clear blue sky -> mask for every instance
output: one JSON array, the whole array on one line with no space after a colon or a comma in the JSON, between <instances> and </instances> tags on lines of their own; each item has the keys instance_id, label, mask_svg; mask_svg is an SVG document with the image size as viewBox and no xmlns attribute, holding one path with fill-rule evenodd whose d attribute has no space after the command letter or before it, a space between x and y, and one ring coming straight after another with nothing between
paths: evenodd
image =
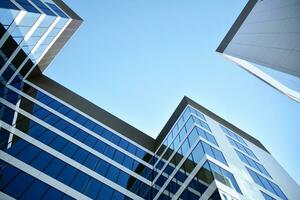
<instances>
[{"instance_id":1,"label":"clear blue sky","mask_svg":"<svg viewBox=\"0 0 300 200\"><path fill-rule=\"evenodd\" d=\"M110 0L106 1L98 0L80 1L64 0L72 8L85 20L79 30L67 44L47 69L46 74L55 80L108 111L151 136L156 137L182 98L186 95L248 133L259 139L292 176L300 183L300 147L299 143L300 119L300 105L283 95L221 56L215 50L247 2L246 0L217 1L181 0Z\"/></svg>"}]
</instances>

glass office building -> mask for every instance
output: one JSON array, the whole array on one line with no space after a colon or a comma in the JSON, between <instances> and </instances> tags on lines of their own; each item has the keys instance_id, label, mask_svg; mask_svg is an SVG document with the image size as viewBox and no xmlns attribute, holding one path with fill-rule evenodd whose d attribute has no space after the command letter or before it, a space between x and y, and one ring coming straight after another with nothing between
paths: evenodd
<instances>
[{"instance_id":1,"label":"glass office building","mask_svg":"<svg viewBox=\"0 0 300 200\"><path fill-rule=\"evenodd\" d=\"M156 139L149 136L43 75L43 71L79 26L83 20L60 0L0 0L1 32L0 38L1 56L0 75L1 79L0 94L0 199L144 199L155 200L186 199L237 200L241 199L274 200L297 200L300 196L300 188L259 141L187 97L184 97Z\"/></svg>"}]
</instances>

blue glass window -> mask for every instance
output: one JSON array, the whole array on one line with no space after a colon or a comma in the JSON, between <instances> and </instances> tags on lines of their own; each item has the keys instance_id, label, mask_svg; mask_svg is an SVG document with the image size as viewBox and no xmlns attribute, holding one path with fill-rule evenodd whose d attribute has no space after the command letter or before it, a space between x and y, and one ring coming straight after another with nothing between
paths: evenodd
<instances>
[{"instance_id":1,"label":"blue glass window","mask_svg":"<svg viewBox=\"0 0 300 200\"><path fill-rule=\"evenodd\" d=\"M83 117L85 116L79 115L78 116L75 120L76 122L82 125L86 123L85 122L87 121L87 118Z\"/></svg>"},{"instance_id":2,"label":"blue glass window","mask_svg":"<svg viewBox=\"0 0 300 200\"><path fill-rule=\"evenodd\" d=\"M69 123L64 120L59 120L54 126L60 130L63 131L67 126L68 128Z\"/></svg>"},{"instance_id":3,"label":"blue glass window","mask_svg":"<svg viewBox=\"0 0 300 200\"><path fill-rule=\"evenodd\" d=\"M61 152L65 155L69 157L72 157L79 147L74 144L70 142L62 149L62 150Z\"/></svg>"},{"instance_id":4,"label":"blue glass window","mask_svg":"<svg viewBox=\"0 0 300 200\"><path fill-rule=\"evenodd\" d=\"M71 136L72 136L79 130L76 126L69 124L69 126L63 131L66 133Z\"/></svg>"},{"instance_id":5,"label":"blue glass window","mask_svg":"<svg viewBox=\"0 0 300 200\"><path fill-rule=\"evenodd\" d=\"M115 167L112 165L111 164L109 171L108 169L107 176L105 176L114 182L116 182L119 174L119 170Z\"/></svg>"},{"instance_id":6,"label":"blue glass window","mask_svg":"<svg viewBox=\"0 0 300 200\"><path fill-rule=\"evenodd\" d=\"M0 160L2 168L1 166L0 171L0 176L1 174L0 184L0 190L3 190L4 186L6 186L19 172L20 174L20 170L17 169L11 166L6 164L1 160Z\"/></svg>"},{"instance_id":7,"label":"blue glass window","mask_svg":"<svg viewBox=\"0 0 300 200\"><path fill-rule=\"evenodd\" d=\"M104 184L103 183L101 190L100 189L101 199L104 200L111 200L113 193L113 189L108 186Z\"/></svg>"},{"instance_id":8,"label":"blue glass window","mask_svg":"<svg viewBox=\"0 0 300 200\"><path fill-rule=\"evenodd\" d=\"M40 141L45 144L48 144L54 140L57 136L56 134L51 131L48 130L42 134L38 139Z\"/></svg>"},{"instance_id":9,"label":"blue glass window","mask_svg":"<svg viewBox=\"0 0 300 200\"><path fill-rule=\"evenodd\" d=\"M74 137L75 138L80 141L82 142L87 138L88 134L85 132L81 130L79 130Z\"/></svg>"},{"instance_id":10,"label":"blue glass window","mask_svg":"<svg viewBox=\"0 0 300 200\"><path fill-rule=\"evenodd\" d=\"M103 142L99 140L98 140L94 148L99 152L102 152L100 153L104 152L105 149L107 145Z\"/></svg>"},{"instance_id":11,"label":"blue glass window","mask_svg":"<svg viewBox=\"0 0 300 200\"><path fill-rule=\"evenodd\" d=\"M65 164L64 162L55 158L56 159L53 159L44 171L46 174L52 177L56 178L63 168L64 168Z\"/></svg>"},{"instance_id":12,"label":"blue glass window","mask_svg":"<svg viewBox=\"0 0 300 200\"><path fill-rule=\"evenodd\" d=\"M33 8L35 7L26 0L16 0L16 2L18 2L25 10L30 12L39 13L39 11L35 8Z\"/></svg>"},{"instance_id":13,"label":"blue glass window","mask_svg":"<svg viewBox=\"0 0 300 200\"><path fill-rule=\"evenodd\" d=\"M90 147L94 147L94 146L97 141L98 140L94 137L90 135L89 135L84 142L84 143Z\"/></svg>"},{"instance_id":14,"label":"blue glass window","mask_svg":"<svg viewBox=\"0 0 300 200\"><path fill-rule=\"evenodd\" d=\"M102 175L105 175L110 165L105 161L101 160L99 160L96 168L95 171Z\"/></svg>"},{"instance_id":15,"label":"blue glass window","mask_svg":"<svg viewBox=\"0 0 300 200\"><path fill-rule=\"evenodd\" d=\"M86 187L84 193L85 194L91 198L94 199L96 199L100 188L103 185L100 182L92 178L91 178Z\"/></svg>"},{"instance_id":16,"label":"blue glass window","mask_svg":"<svg viewBox=\"0 0 300 200\"><path fill-rule=\"evenodd\" d=\"M88 152L80 148L78 148L77 152L73 155L73 159L80 163L83 163L87 157L88 156Z\"/></svg>"},{"instance_id":17,"label":"blue glass window","mask_svg":"<svg viewBox=\"0 0 300 200\"><path fill-rule=\"evenodd\" d=\"M202 142L203 147L206 154L211 155L209 156L214 157L214 155L212 151L211 146L204 142Z\"/></svg>"},{"instance_id":18,"label":"blue glass window","mask_svg":"<svg viewBox=\"0 0 300 200\"><path fill-rule=\"evenodd\" d=\"M0 3L0 8L11 9L19 10L18 9L13 3L12 3L8 0L1 0Z\"/></svg>"},{"instance_id":19,"label":"blue glass window","mask_svg":"<svg viewBox=\"0 0 300 200\"><path fill-rule=\"evenodd\" d=\"M73 179L76 174L77 174L78 170L73 167L69 165L66 165L59 175L57 179L67 185L69 185Z\"/></svg>"},{"instance_id":20,"label":"blue glass window","mask_svg":"<svg viewBox=\"0 0 300 200\"><path fill-rule=\"evenodd\" d=\"M27 132L27 134L35 138L37 138L47 130L47 129L39 125L35 125L31 127Z\"/></svg>"},{"instance_id":21,"label":"blue glass window","mask_svg":"<svg viewBox=\"0 0 300 200\"><path fill-rule=\"evenodd\" d=\"M37 199L41 199L44 193L45 193L49 186L42 182L43 181L35 180L20 198L22 200Z\"/></svg>"},{"instance_id":22,"label":"blue glass window","mask_svg":"<svg viewBox=\"0 0 300 200\"><path fill-rule=\"evenodd\" d=\"M127 196L125 199L125 197L122 193L115 191L112 197L112 199L116 199L121 200L129 199Z\"/></svg>"},{"instance_id":23,"label":"blue glass window","mask_svg":"<svg viewBox=\"0 0 300 200\"><path fill-rule=\"evenodd\" d=\"M41 170L39 171L43 171L45 168L54 157L51 155L45 152L41 152L31 163L31 166L36 167L34 168Z\"/></svg>"},{"instance_id":24,"label":"blue glass window","mask_svg":"<svg viewBox=\"0 0 300 200\"><path fill-rule=\"evenodd\" d=\"M23 161L27 163L31 162L41 151L40 149L32 145L28 145L24 150L17 155L17 159L18 158Z\"/></svg>"},{"instance_id":25,"label":"blue glass window","mask_svg":"<svg viewBox=\"0 0 300 200\"><path fill-rule=\"evenodd\" d=\"M51 10L40 1L38 0L31 0L47 15L56 16Z\"/></svg>"},{"instance_id":26,"label":"blue glass window","mask_svg":"<svg viewBox=\"0 0 300 200\"><path fill-rule=\"evenodd\" d=\"M200 141L194 149L192 153L192 156L195 163L199 163L203 157L204 153L204 151L201 143Z\"/></svg>"},{"instance_id":27,"label":"blue glass window","mask_svg":"<svg viewBox=\"0 0 300 200\"><path fill-rule=\"evenodd\" d=\"M23 140L19 139L18 141L16 136L15 140L16 139L17 141L12 147L7 150L7 154L8 153L13 156L14 156L23 150L28 144L28 143Z\"/></svg>"},{"instance_id":28,"label":"blue glass window","mask_svg":"<svg viewBox=\"0 0 300 200\"><path fill-rule=\"evenodd\" d=\"M196 129L197 128L194 128L188 137L188 139L190 143L191 144L195 144L193 143L197 140L198 136L198 133Z\"/></svg>"},{"instance_id":29,"label":"blue glass window","mask_svg":"<svg viewBox=\"0 0 300 200\"><path fill-rule=\"evenodd\" d=\"M89 181L90 177L84 173L79 171L75 177L71 184L71 187L80 192L82 192L85 188Z\"/></svg>"},{"instance_id":30,"label":"blue glass window","mask_svg":"<svg viewBox=\"0 0 300 200\"><path fill-rule=\"evenodd\" d=\"M221 151L218 150L214 148L212 148L213 152L215 156L215 159L225 164L227 163Z\"/></svg>"},{"instance_id":31,"label":"blue glass window","mask_svg":"<svg viewBox=\"0 0 300 200\"><path fill-rule=\"evenodd\" d=\"M114 156L114 160L121 164L122 164L125 157L126 156L122 153L118 151L116 151Z\"/></svg>"},{"instance_id":32,"label":"blue glass window","mask_svg":"<svg viewBox=\"0 0 300 200\"><path fill-rule=\"evenodd\" d=\"M258 174L252 170L248 168L247 169L250 175L256 184L260 185L261 186L272 193L280 197L285 200L287 200L287 198L280 188L274 183Z\"/></svg>"},{"instance_id":33,"label":"blue glass window","mask_svg":"<svg viewBox=\"0 0 300 200\"><path fill-rule=\"evenodd\" d=\"M47 200L60 199L63 195L64 194L54 188L50 187L52 188L49 188L48 190L43 197L43 200Z\"/></svg>"},{"instance_id":34,"label":"blue glass window","mask_svg":"<svg viewBox=\"0 0 300 200\"><path fill-rule=\"evenodd\" d=\"M52 125L53 125L60 120L61 120L59 117L53 114L48 115L46 118L42 119L49 124Z\"/></svg>"},{"instance_id":35,"label":"blue glass window","mask_svg":"<svg viewBox=\"0 0 300 200\"><path fill-rule=\"evenodd\" d=\"M68 18L68 16L61 11L57 6L51 3L47 3L58 15L64 18Z\"/></svg>"},{"instance_id":36,"label":"blue glass window","mask_svg":"<svg viewBox=\"0 0 300 200\"><path fill-rule=\"evenodd\" d=\"M127 156L126 156L123 162L123 165L128 168L131 169L133 168L133 161L134 163L133 159Z\"/></svg>"},{"instance_id":37,"label":"blue glass window","mask_svg":"<svg viewBox=\"0 0 300 200\"><path fill-rule=\"evenodd\" d=\"M23 172L21 172L3 189L3 192L6 193L15 198L18 199L22 193L26 190L29 185L33 182L34 178ZM18 188L17 190L15 189Z\"/></svg>"},{"instance_id":38,"label":"blue glass window","mask_svg":"<svg viewBox=\"0 0 300 200\"><path fill-rule=\"evenodd\" d=\"M110 146L107 145L105 150L104 153L104 154L110 158L113 158L115 151L115 149Z\"/></svg>"},{"instance_id":39,"label":"blue glass window","mask_svg":"<svg viewBox=\"0 0 300 200\"><path fill-rule=\"evenodd\" d=\"M93 170L94 170L96 166L99 159L100 158L98 158L94 155L93 154L89 154L84 164L84 165Z\"/></svg>"},{"instance_id":40,"label":"blue glass window","mask_svg":"<svg viewBox=\"0 0 300 200\"><path fill-rule=\"evenodd\" d=\"M57 137L48 145L51 147L57 150L58 151L60 151L68 142L67 140L61 137Z\"/></svg>"}]
</instances>

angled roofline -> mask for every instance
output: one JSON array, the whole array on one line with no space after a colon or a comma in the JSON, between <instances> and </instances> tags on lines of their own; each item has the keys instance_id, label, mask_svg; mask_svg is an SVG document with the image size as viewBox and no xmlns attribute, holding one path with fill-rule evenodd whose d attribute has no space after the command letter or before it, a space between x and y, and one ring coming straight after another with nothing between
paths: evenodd
<instances>
[{"instance_id":1,"label":"angled roofline","mask_svg":"<svg viewBox=\"0 0 300 200\"><path fill-rule=\"evenodd\" d=\"M156 140L157 140L158 143L161 143L164 138L170 130L177 119L183 111L187 105L190 105L204 114L209 117L226 127L230 129L239 135L255 145L268 153L270 153L264 146L261 142L252 136L240 129L224 119L199 104L188 97L184 96L180 103L175 110L163 128Z\"/></svg>"},{"instance_id":2,"label":"angled roofline","mask_svg":"<svg viewBox=\"0 0 300 200\"><path fill-rule=\"evenodd\" d=\"M240 28L241 26L248 16L250 12L251 12L258 0L249 0L248 2L236 20L229 30L216 50L217 52L222 53L224 52L228 45L231 41Z\"/></svg>"},{"instance_id":3,"label":"angled roofline","mask_svg":"<svg viewBox=\"0 0 300 200\"><path fill-rule=\"evenodd\" d=\"M153 138L103 109L84 98L44 75L42 73L74 33L79 27L83 21L78 15L61 0L53 0L65 13L71 17L71 22L51 47L39 63L38 67L34 69L28 78L28 80L44 90L54 95L60 99L76 108L114 130L125 136L149 150L155 152L163 140L187 105L190 105L211 118L235 132L265 151L269 153L267 149L256 139L248 134L215 114L191 99L185 96L183 98L163 128L156 139ZM246 6L216 51L224 51L224 50L235 34L258 0L249 0Z\"/></svg>"},{"instance_id":4,"label":"angled roofline","mask_svg":"<svg viewBox=\"0 0 300 200\"><path fill-rule=\"evenodd\" d=\"M190 105L209 117L211 118L235 132L258 147L269 153L269 151L264 147L260 141L243 131L235 126L199 104L191 99L185 96L183 98L159 134L155 139L122 120L84 98L54 81L46 76L41 74L41 75L30 78L29 81L35 84L39 87L48 92L56 96L60 99L73 106L80 110L82 112L88 115L107 126L132 140L140 145L153 152L155 152L180 115L183 111L187 105Z\"/></svg>"},{"instance_id":5,"label":"angled roofline","mask_svg":"<svg viewBox=\"0 0 300 200\"><path fill-rule=\"evenodd\" d=\"M38 63L38 64L30 74L29 77L34 77L32 76L40 75L48 66L52 61L54 58L64 46L67 42L78 29L84 20L77 14L61 0L51 0L58 6L70 17L71 21L64 30L61 34L49 49L43 57Z\"/></svg>"}]
</instances>

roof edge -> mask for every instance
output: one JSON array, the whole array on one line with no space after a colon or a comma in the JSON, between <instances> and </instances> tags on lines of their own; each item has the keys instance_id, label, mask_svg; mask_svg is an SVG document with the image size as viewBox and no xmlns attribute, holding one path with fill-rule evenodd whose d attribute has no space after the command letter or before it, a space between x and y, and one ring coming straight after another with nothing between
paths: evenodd
<instances>
[{"instance_id":1,"label":"roof edge","mask_svg":"<svg viewBox=\"0 0 300 200\"><path fill-rule=\"evenodd\" d=\"M243 23L248 16L250 12L251 12L258 0L249 0L248 2L236 20L229 30L224 38L216 50L217 52L222 53L224 52L228 45L231 41L240 28Z\"/></svg>"},{"instance_id":2,"label":"roof edge","mask_svg":"<svg viewBox=\"0 0 300 200\"><path fill-rule=\"evenodd\" d=\"M214 113L206 108L202 106L185 95L163 128L156 140L157 144L161 143L164 138L171 129L173 125L184 109L187 105L190 105L201 112L214 120L230 129L239 135L255 145L270 154L270 153L259 140L250 135L232 124L227 121Z\"/></svg>"},{"instance_id":3,"label":"roof edge","mask_svg":"<svg viewBox=\"0 0 300 200\"><path fill-rule=\"evenodd\" d=\"M110 113L70 90L58 83L46 76L41 74L42 75L32 77L28 80L33 83L39 87L60 99L76 108L82 112L90 116L104 125L129 138L138 144L153 152L154 152L156 147L155 144L155 139L139 130L136 128Z\"/></svg>"}]
</instances>

